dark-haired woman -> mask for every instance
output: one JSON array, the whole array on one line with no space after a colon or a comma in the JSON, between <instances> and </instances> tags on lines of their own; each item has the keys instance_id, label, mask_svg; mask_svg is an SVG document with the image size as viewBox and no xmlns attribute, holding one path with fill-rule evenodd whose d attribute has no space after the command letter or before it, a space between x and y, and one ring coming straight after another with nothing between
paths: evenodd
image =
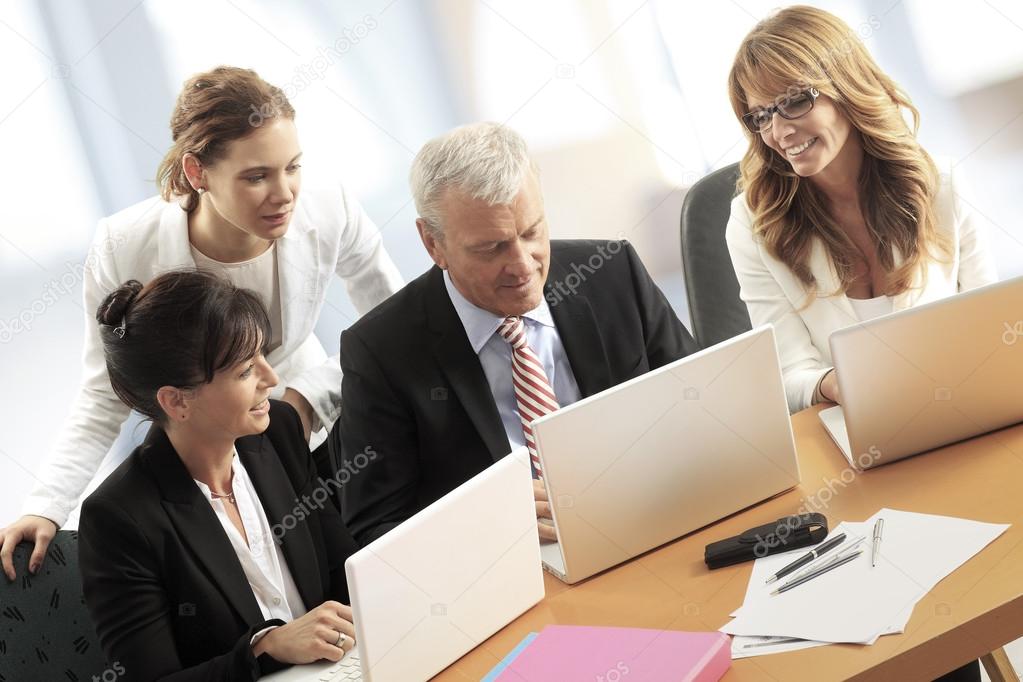
<instances>
[{"instance_id":1,"label":"dark-haired woman","mask_svg":"<svg viewBox=\"0 0 1023 682\"><path fill-rule=\"evenodd\" d=\"M377 229L353 197L342 189L300 192L302 151L297 136L293 109L283 92L249 70L221 67L188 79L178 99L170 122L174 143L157 172L161 194L100 221L86 267L83 285L86 310L94 310L106 294L128 279L147 281L169 269L198 266L257 292L268 310L271 327L266 358L281 379L272 396L295 407L314 448L321 444L339 412L341 372L337 357L330 358L313 333L333 277L341 276L360 315L401 287L402 279L385 251ZM103 360L99 331L93 320L87 320L82 384L48 462L37 474L38 485L30 492L18 521L0 531L0 563L9 579L15 579L12 551L22 539L37 543L28 563L31 571L38 570L54 532L65 522L114 441L130 410L112 393ZM326 445L316 450L318 462L324 459Z\"/></svg>"},{"instance_id":2,"label":"dark-haired woman","mask_svg":"<svg viewBox=\"0 0 1023 682\"><path fill-rule=\"evenodd\" d=\"M309 505L299 514L296 501L313 499L316 474L300 418L291 405L268 399L279 378L263 355L273 327L258 297L209 273L185 271L165 273L145 286L133 280L109 293L95 314L113 392L128 406L154 422L144 442L84 501L78 541L85 598L108 660L120 662L129 680L254 680L287 664L340 659L355 643L343 562L357 548L334 507Z\"/></svg>"}]
</instances>

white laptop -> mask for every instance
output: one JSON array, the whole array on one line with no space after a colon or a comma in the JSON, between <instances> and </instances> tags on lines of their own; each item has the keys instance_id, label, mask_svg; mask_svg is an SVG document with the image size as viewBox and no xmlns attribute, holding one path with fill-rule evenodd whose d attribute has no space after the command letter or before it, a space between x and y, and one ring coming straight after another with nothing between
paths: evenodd
<instances>
[{"instance_id":1,"label":"white laptop","mask_svg":"<svg viewBox=\"0 0 1023 682\"><path fill-rule=\"evenodd\" d=\"M765 325L568 406L532 423L559 542L541 545L545 568L564 582L575 583L799 484L799 470L772 326Z\"/></svg>"},{"instance_id":2,"label":"white laptop","mask_svg":"<svg viewBox=\"0 0 1023 682\"><path fill-rule=\"evenodd\" d=\"M855 469L864 470L1023 421L1023 278L1014 278L863 322L834 332L829 339L843 405L823 410L818 414L829 434Z\"/></svg>"},{"instance_id":3,"label":"white laptop","mask_svg":"<svg viewBox=\"0 0 1023 682\"><path fill-rule=\"evenodd\" d=\"M544 589L529 459L525 449L521 447L349 558L345 566L353 610L357 645L340 663L325 662L295 667L263 678L275 682L362 680L369 682L414 682L431 678L541 600Z\"/></svg>"}]
</instances>

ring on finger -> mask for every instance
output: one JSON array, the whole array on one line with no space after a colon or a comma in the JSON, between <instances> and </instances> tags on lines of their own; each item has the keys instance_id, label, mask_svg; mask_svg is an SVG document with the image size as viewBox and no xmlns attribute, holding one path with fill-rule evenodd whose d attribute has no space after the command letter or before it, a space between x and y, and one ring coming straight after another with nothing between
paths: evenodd
<instances>
[{"instance_id":1,"label":"ring on finger","mask_svg":"<svg viewBox=\"0 0 1023 682\"><path fill-rule=\"evenodd\" d=\"M348 639L347 635L339 631L337 640L334 644L334 646L339 648L343 648Z\"/></svg>"}]
</instances>

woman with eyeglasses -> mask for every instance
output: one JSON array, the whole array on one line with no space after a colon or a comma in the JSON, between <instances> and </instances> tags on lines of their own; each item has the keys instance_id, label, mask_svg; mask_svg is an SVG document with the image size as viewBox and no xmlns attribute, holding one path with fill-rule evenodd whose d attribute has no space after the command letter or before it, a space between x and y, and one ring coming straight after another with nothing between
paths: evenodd
<instances>
[{"instance_id":1,"label":"woman with eyeglasses","mask_svg":"<svg viewBox=\"0 0 1023 682\"><path fill-rule=\"evenodd\" d=\"M993 282L997 277L985 236L957 191L960 181L946 164L938 167L914 137L920 116L906 94L878 67L853 31L837 17L813 7L796 6L783 9L758 24L742 41L728 77L732 108L746 131L750 144L740 164L742 193L734 199L725 235L742 296L754 325L771 323L775 326L789 409L794 412L821 401L842 402L828 338L836 329ZM913 130L907 124L903 112L913 114Z\"/></svg>"},{"instance_id":2,"label":"woman with eyeglasses","mask_svg":"<svg viewBox=\"0 0 1023 682\"><path fill-rule=\"evenodd\" d=\"M403 280L384 248L380 233L354 197L341 187L302 189L301 148L295 123L295 111L284 92L245 68L219 67L189 78L179 95L170 122L173 144L156 172L161 193L100 221L85 268L83 287L86 310L94 310L105 295L130 278L145 281L173 268L197 267L217 273L240 286L256 291L268 310L271 328L267 343L267 359L281 379L272 397L293 405L323 475L331 476L325 438L340 410L341 370L337 356L329 357L313 332L334 277L343 280L352 303L362 315L402 286ZM38 485L28 494L21 519L0 531L0 564L9 581L16 579L12 550L22 540L35 542L28 569L37 573L56 530L63 525L109 450L130 411L111 390L95 320L86 319L82 384L47 464L37 472Z\"/></svg>"},{"instance_id":3,"label":"woman with eyeglasses","mask_svg":"<svg viewBox=\"0 0 1023 682\"><path fill-rule=\"evenodd\" d=\"M114 395L154 423L144 442L84 501L79 530L79 554L85 600L107 659L118 662L128 680L253 680L291 664L340 659L354 646L355 635L343 563L358 548L318 481L300 415L290 404L269 399L279 379L265 356L274 328L258 294L235 286L213 274L193 270L167 272L144 286L134 279L113 289L94 310L101 349Z\"/></svg>"}]
</instances>

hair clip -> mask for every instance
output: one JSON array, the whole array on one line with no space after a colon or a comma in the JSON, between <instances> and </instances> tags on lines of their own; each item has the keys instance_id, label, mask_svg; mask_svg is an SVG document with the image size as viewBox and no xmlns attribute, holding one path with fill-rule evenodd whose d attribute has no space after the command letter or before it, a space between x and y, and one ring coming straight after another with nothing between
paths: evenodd
<instances>
[{"instance_id":1,"label":"hair clip","mask_svg":"<svg viewBox=\"0 0 1023 682\"><path fill-rule=\"evenodd\" d=\"M117 327L112 330L115 335L120 339L124 339L126 332L126 322L124 318L122 318L121 325Z\"/></svg>"}]
</instances>

